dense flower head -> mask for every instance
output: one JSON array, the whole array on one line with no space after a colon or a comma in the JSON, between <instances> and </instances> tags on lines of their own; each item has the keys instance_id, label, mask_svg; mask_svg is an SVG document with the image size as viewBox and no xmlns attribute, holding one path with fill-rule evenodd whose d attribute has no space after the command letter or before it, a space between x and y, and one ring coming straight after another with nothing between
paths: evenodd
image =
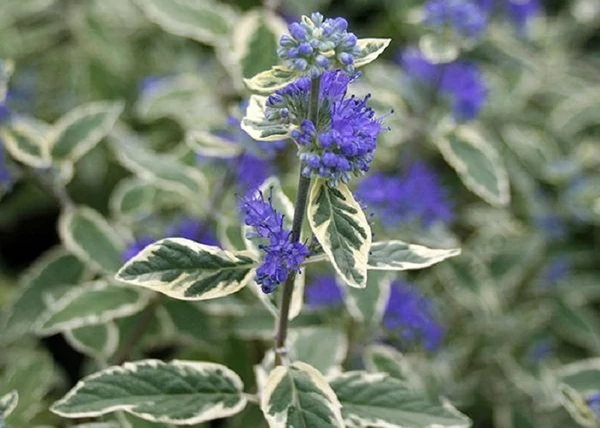
<instances>
[{"instance_id":1,"label":"dense flower head","mask_svg":"<svg viewBox=\"0 0 600 428\"><path fill-rule=\"evenodd\" d=\"M422 161L414 161L402 176L392 176L381 173L374 174L361 181L355 193L357 198L372 212L380 218L383 225L389 227L393 227L408 223L418 222L424 227L429 227L437 222L447 224L452 221L454 214L446 191L442 186L436 173Z\"/></svg>"},{"instance_id":2,"label":"dense flower head","mask_svg":"<svg viewBox=\"0 0 600 428\"><path fill-rule=\"evenodd\" d=\"M437 29L442 30L447 27L451 28L461 37L471 39L476 39L482 35L487 25L486 16L477 4L469 0L429 0L425 5L425 23Z\"/></svg>"},{"instance_id":3,"label":"dense flower head","mask_svg":"<svg viewBox=\"0 0 600 428\"><path fill-rule=\"evenodd\" d=\"M329 70L336 69L342 69L348 73L354 73L354 61L362 52L357 44L358 40L354 34L347 32L348 22L343 18L326 19L319 13L313 13L310 18L303 15L301 22L295 22L289 25L289 35L283 35L280 40L280 46L277 53L287 67L300 71L304 76L317 77Z\"/></svg>"},{"instance_id":4,"label":"dense flower head","mask_svg":"<svg viewBox=\"0 0 600 428\"><path fill-rule=\"evenodd\" d=\"M414 47L409 47L400 54L399 59L404 71L409 78L436 89L443 95L450 99L452 106L452 113L455 120L460 122L471 120L477 117L487 98L487 87L478 66L470 61L461 60L446 64L432 64L423 55L420 50Z\"/></svg>"},{"instance_id":5,"label":"dense flower head","mask_svg":"<svg viewBox=\"0 0 600 428\"><path fill-rule=\"evenodd\" d=\"M343 296L341 288L338 284L335 276L331 275L324 275L316 278L310 282L306 289L306 294L305 299L307 306L314 308L331 307L338 306L343 303Z\"/></svg>"},{"instance_id":6,"label":"dense flower head","mask_svg":"<svg viewBox=\"0 0 600 428\"><path fill-rule=\"evenodd\" d=\"M433 301L424 296L411 284L401 281L396 281L392 284L390 295L384 312L383 325L390 333L398 334L401 342L406 345L422 344L425 349L432 351L439 347L444 337L444 329L437 321L434 316L435 309Z\"/></svg>"},{"instance_id":7,"label":"dense flower head","mask_svg":"<svg viewBox=\"0 0 600 428\"><path fill-rule=\"evenodd\" d=\"M244 221L246 225L251 226L254 230L248 237L259 237L264 241L258 246L265 254L262 264L256 270L256 280L264 293L272 293L278 285L286 281L291 271L298 271L303 261L310 254L307 248L303 243L290 241L291 232L284 227L284 217L272 205L271 196L266 201L262 192L256 192L254 196L247 196L242 201L242 210L244 214Z\"/></svg>"}]
</instances>

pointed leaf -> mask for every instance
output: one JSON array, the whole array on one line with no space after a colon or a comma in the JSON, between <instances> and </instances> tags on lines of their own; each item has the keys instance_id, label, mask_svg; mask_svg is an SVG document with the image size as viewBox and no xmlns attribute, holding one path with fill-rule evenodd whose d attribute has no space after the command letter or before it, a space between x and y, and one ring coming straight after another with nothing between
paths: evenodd
<instances>
[{"instance_id":1,"label":"pointed leaf","mask_svg":"<svg viewBox=\"0 0 600 428\"><path fill-rule=\"evenodd\" d=\"M268 70L260 73L249 79L244 79L245 83L250 90L262 93L272 93L284 87L300 77L295 70L291 70L281 66L275 66Z\"/></svg>"},{"instance_id":2,"label":"pointed leaf","mask_svg":"<svg viewBox=\"0 0 600 428\"><path fill-rule=\"evenodd\" d=\"M73 348L82 353L91 357L101 360L106 360L116 352L119 341L119 330L114 322L109 322L98 325L90 325L63 332L66 340Z\"/></svg>"},{"instance_id":3,"label":"pointed leaf","mask_svg":"<svg viewBox=\"0 0 600 428\"><path fill-rule=\"evenodd\" d=\"M303 427L321 428L332 427L344 427L340 411L340 405L334 393L323 377L316 369L305 363L297 362L288 367L278 366L270 373L264 388L261 399L261 407L270 428Z\"/></svg>"},{"instance_id":4,"label":"pointed leaf","mask_svg":"<svg viewBox=\"0 0 600 428\"><path fill-rule=\"evenodd\" d=\"M394 348L386 345L372 345L365 351L365 366L371 371L386 373L392 377L401 380L406 380L406 369L402 363L403 355Z\"/></svg>"},{"instance_id":5,"label":"pointed leaf","mask_svg":"<svg viewBox=\"0 0 600 428\"><path fill-rule=\"evenodd\" d=\"M8 416L9 416L16 407L18 403L19 397L17 390L13 390L8 393L0 397L0 423Z\"/></svg>"},{"instance_id":6,"label":"pointed leaf","mask_svg":"<svg viewBox=\"0 0 600 428\"><path fill-rule=\"evenodd\" d=\"M161 240L150 245L124 265L117 274L117 279L135 285L139 285L181 300L203 300L226 296L243 288L252 278L253 269L256 263L250 256L243 252L234 253L223 250L217 247L200 244L190 240L181 238L170 238Z\"/></svg>"},{"instance_id":7,"label":"pointed leaf","mask_svg":"<svg viewBox=\"0 0 600 428\"><path fill-rule=\"evenodd\" d=\"M370 373L359 371L353 371L344 373L331 379L331 385L341 403L345 422L350 426L380 428L441 428L446 427L459 428L472 426L470 420L451 406L432 403L414 393L406 384L383 373Z\"/></svg>"},{"instance_id":8,"label":"pointed leaf","mask_svg":"<svg viewBox=\"0 0 600 428\"><path fill-rule=\"evenodd\" d=\"M288 137L292 129L289 125L268 120L265 114L265 109L266 97L256 95L252 95L249 101L245 116L242 120L241 127L249 136L258 141L275 141L284 139Z\"/></svg>"},{"instance_id":9,"label":"pointed leaf","mask_svg":"<svg viewBox=\"0 0 600 428\"><path fill-rule=\"evenodd\" d=\"M44 133L26 121L17 119L12 120L9 127L4 126L0 127L0 138L7 150L14 159L28 166L35 168L46 168L50 166L50 161L48 141Z\"/></svg>"},{"instance_id":10,"label":"pointed leaf","mask_svg":"<svg viewBox=\"0 0 600 428\"><path fill-rule=\"evenodd\" d=\"M313 232L319 241L324 251L340 276L350 287L365 288L367 281L367 262L372 236L369 224L361 208L346 185L341 184L334 188L328 187L323 179L317 179L313 184L309 197L308 210L308 219Z\"/></svg>"},{"instance_id":11,"label":"pointed leaf","mask_svg":"<svg viewBox=\"0 0 600 428\"><path fill-rule=\"evenodd\" d=\"M391 39L373 38L367 38L365 39L360 39L357 41L357 45L361 50L360 55L356 58L353 65L357 68L361 67L373 61L390 45Z\"/></svg>"},{"instance_id":12,"label":"pointed leaf","mask_svg":"<svg viewBox=\"0 0 600 428\"><path fill-rule=\"evenodd\" d=\"M459 248L451 249L433 249L423 246L415 244L409 244L398 240L377 242L372 244L369 252L368 269L379 270L395 270L399 271L425 268L440 262L450 257L458 256L461 252Z\"/></svg>"},{"instance_id":13,"label":"pointed leaf","mask_svg":"<svg viewBox=\"0 0 600 428\"><path fill-rule=\"evenodd\" d=\"M169 423L179 425L191 425L214 419L230 416L241 411L246 405L242 382L239 376L225 366L211 363L175 360L169 363L156 360L144 360L108 368L84 378L64 397L51 407L51 411L66 418L95 417L121 410L130 413L148 421Z\"/></svg>"},{"instance_id":14,"label":"pointed leaf","mask_svg":"<svg viewBox=\"0 0 600 428\"><path fill-rule=\"evenodd\" d=\"M112 193L109 203L111 214L116 217L129 217L134 218L150 214L154 210L153 205L156 188L149 184L140 180L135 177L130 177L119 182Z\"/></svg>"}]
</instances>

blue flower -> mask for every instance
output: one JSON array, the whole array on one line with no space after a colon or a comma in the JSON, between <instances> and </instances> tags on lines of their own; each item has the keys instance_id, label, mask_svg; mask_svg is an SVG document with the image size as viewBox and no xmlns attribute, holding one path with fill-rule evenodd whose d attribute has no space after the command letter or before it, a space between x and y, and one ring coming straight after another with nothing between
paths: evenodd
<instances>
[{"instance_id":1,"label":"blue flower","mask_svg":"<svg viewBox=\"0 0 600 428\"><path fill-rule=\"evenodd\" d=\"M403 69L407 76L428 84L437 85L441 78L441 67L437 64L429 62L423 55L419 48L412 46L402 50L397 54L396 59Z\"/></svg>"},{"instance_id":2,"label":"blue flower","mask_svg":"<svg viewBox=\"0 0 600 428\"><path fill-rule=\"evenodd\" d=\"M123 251L122 256L122 260L124 263L131 259L139 253L146 247L157 240L148 235L144 235L132 243Z\"/></svg>"},{"instance_id":3,"label":"blue flower","mask_svg":"<svg viewBox=\"0 0 600 428\"><path fill-rule=\"evenodd\" d=\"M600 419L600 391L593 393L587 397L586 402L589 407L595 413L596 417Z\"/></svg>"},{"instance_id":4,"label":"blue flower","mask_svg":"<svg viewBox=\"0 0 600 428\"><path fill-rule=\"evenodd\" d=\"M389 333L397 334L404 347L421 343L425 349L432 351L438 348L442 342L444 335L444 329L435 319L434 315L435 309L433 301L422 295L417 288L407 282L395 281L391 287L391 292L383 315L383 325Z\"/></svg>"},{"instance_id":5,"label":"blue flower","mask_svg":"<svg viewBox=\"0 0 600 428\"><path fill-rule=\"evenodd\" d=\"M354 61L361 53L355 34L347 32L348 23L344 18L326 19L319 13L313 13L310 18L304 16L301 21L292 23L289 27L289 35L283 35L280 40L280 46L277 53L287 67L294 69L311 78L317 77L329 70L336 69L341 69L350 74L354 72Z\"/></svg>"},{"instance_id":6,"label":"blue flower","mask_svg":"<svg viewBox=\"0 0 600 428\"><path fill-rule=\"evenodd\" d=\"M336 280L335 276L331 275L319 276L310 283L306 289L306 302L307 306L314 308L339 306L339 305L343 304L343 296L342 291Z\"/></svg>"},{"instance_id":7,"label":"blue flower","mask_svg":"<svg viewBox=\"0 0 600 428\"><path fill-rule=\"evenodd\" d=\"M160 75L158 76L147 76L141 79L138 85L138 90L141 96L148 96L153 94L168 82L173 76L171 75Z\"/></svg>"},{"instance_id":8,"label":"blue flower","mask_svg":"<svg viewBox=\"0 0 600 428\"><path fill-rule=\"evenodd\" d=\"M547 339L538 339L531 345L528 351L527 356L527 360L531 362L536 364L541 362L551 356L553 350L553 346L551 341Z\"/></svg>"},{"instance_id":9,"label":"blue flower","mask_svg":"<svg viewBox=\"0 0 600 428\"><path fill-rule=\"evenodd\" d=\"M548 213L543 215L537 216L533 218L533 222L535 225L543 234L548 240L559 240L566 237L568 232L567 228L563 219L557 215Z\"/></svg>"},{"instance_id":10,"label":"blue flower","mask_svg":"<svg viewBox=\"0 0 600 428\"><path fill-rule=\"evenodd\" d=\"M442 31L446 27L450 27L461 37L471 39L475 39L481 36L485 29L487 24L485 15L478 5L468 0L429 0L425 5L425 23Z\"/></svg>"},{"instance_id":11,"label":"blue flower","mask_svg":"<svg viewBox=\"0 0 600 428\"><path fill-rule=\"evenodd\" d=\"M524 33L529 22L535 17L539 15L541 9L539 0L516 0L518 1L505 0L506 4L505 5L508 17L513 23L521 35Z\"/></svg>"},{"instance_id":12,"label":"blue flower","mask_svg":"<svg viewBox=\"0 0 600 428\"><path fill-rule=\"evenodd\" d=\"M416 161L410 165L405 174L398 176L388 176L381 173L374 174L361 181L355 193L357 198L371 211L378 216L385 227L395 227L407 223L418 222L424 227L429 227L436 223L450 224L454 216L446 190L441 186L437 174L424 163Z\"/></svg>"},{"instance_id":13,"label":"blue flower","mask_svg":"<svg viewBox=\"0 0 600 428\"><path fill-rule=\"evenodd\" d=\"M571 268L571 263L566 258L562 257L557 257L545 266L542 270L539 276L539 281L540 285L544 288L550 288L556 285L567 278L569 276Z\"/></svg>"},{"instance_id":14,"label":"blue flower","mask_svg":"<svg viewBox=\"0 0 600 428\"><path fill-rule=\"evenodd\" d=\"M242 201L241 207L244 214L244 220L245 224L254 228L249 237L259 237L264 241L258 246L265 254L262 264L256 270L256 280L265 294L273 292L278 285L286 281L291 271L298 271L305 258L310 254L305 245L299 242L290 242L291 232L283 226L283 216L272 207L271 197L265 202L263 194L257 192L253 197L247 196Z\"/></svg>"}]
</instances>

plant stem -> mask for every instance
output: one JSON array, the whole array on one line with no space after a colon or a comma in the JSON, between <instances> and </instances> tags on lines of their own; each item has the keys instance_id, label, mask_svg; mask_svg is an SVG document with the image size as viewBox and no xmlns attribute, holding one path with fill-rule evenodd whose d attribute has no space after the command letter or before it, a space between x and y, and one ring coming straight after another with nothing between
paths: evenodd
<instances>
[{"instance_id":1,"label":"plant stem","mask_svg":"<svg viewBox=\"0 0 600 428\"><path fill-rule=\"evenodd\" d=\"M284 284L281 298L280 311L275 334L275 364L280 366L287 354L286 343L289 320L289 312L293 291L296 272L292 271ZM301 231L305 213L310 185L311 179L302 174L302 165L300 165L298 188L291 233L291 242L298 242L300 239ZM319 99L320 81L320 77L312 78L311 85L310 101L308 117L317 126Z\"/></svg>"}]
</instances>

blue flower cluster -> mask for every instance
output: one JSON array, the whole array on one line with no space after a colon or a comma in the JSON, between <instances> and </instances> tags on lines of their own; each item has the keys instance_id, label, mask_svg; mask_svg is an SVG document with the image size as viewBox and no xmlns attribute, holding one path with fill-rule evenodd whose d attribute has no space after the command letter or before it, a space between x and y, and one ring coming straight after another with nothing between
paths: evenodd
<instances>
[{"instance_id":1,"label":"blue flower cluster","mask_svg":"<svg viewBox=\"0 0 600 428\"><path fill-rule=\"evenodd\" d=\"M317 277L310 283L306 289L306 293L305 300L308 307L314 308L333 307L343 305L343 296L341 288L338 284L335 276L331 275L326 275Z\"/></svg>"},{"instance_id":2,"label":"blue flower cluster","mask_svg":"<svg viewBox=\"0 0 600 428\"><path fill-rule=\"evenodd\" d=\"M430 26L443 31L446 28L450 28L455 31L458 36L469 39L477 39L483 34L487 26L486 17L480 7L469 0L429 0L425 5L425 23Z\"/></svg>"},{"instance_id":3,"label":"blue flower cluster","mask_svg":"<svg viewBox=\"0 0 600 428\"><path fill-rule=\"evenodd\" d=\"M348 85L352 80L341 71L337 70L325 73L321 81L319 117L316 124L307 118L307 109L310 92L310 80L306 77L279 90L268 98L266 104L266 116L271 120L285 119L293 123L300 123L300 127L292 131L291 136L300 147L300 158L304 164L303 175L308 176L314 175L326 179L330 186L335 187L341 182L346 184L353 175L360 175L368 170L372 161L378 135L384 129L381 118L376 118L374 110L367 105L370 96L360 99L346 96Z\"/></svg>"},{"instance_id":4,"label":"blue flower cluster","mask_svg":"<svg viewBox=\"0 0 600 428\"><path fill-rule=\"evenodd\" d=\"M329 70L336 69L342 69L349 74L354 72L354 61L361 53L355 34L347 32L348 23L344 18L326 19L319 13L313 13L310 18L304 16L301 22L292 23L289 27L289 35L283 35L280 40L280 46L277 53L287 67L300 71L304 76L317 77Z\"/></svg>"},{"instance_id":5,"label":"blue flower cluster","mask_svg":"<svg viewBox=\"0 0 600 428\"><path fill-rule=\"evenodd\" d=\"M426 59L418 48L410 47L401 52L400 57L402 67L408 77L428 86L450 98L452 105L452 113L455 121L467 121L476 118L484 104L487 97L487 88L478 67L472 62L461 60L446 64L433 64Z\"/></svg>"},{"instance_id":6,"label":"blue flower cluster","mask_svg":"<svg viewBox=\"0 0 600 428\"><path fill-rule=\"evenodd\" d=\"M391 285L391 292L383 315L383 325L389 332L398 334L401 341L407 346L421 344L426 350L433 351L441 345L444 335L444 329L435 319L434 315L435 309L433 301L424 296L412 285L406 282L396 281Z\"/></svg>"},{"instance_id":7,"label":"blue flower cluster","mask_svg":"<svg viewBox=\"0 0 600 428\"><path fill-rule=\"evenodd\" d=\"M273 292L278 285L286 281L291 271L298 271L303 261L310 254L307 248L302 242L290 242L291 232L284 227L283 220L283 215L276 211L272 205L271 196L266 202L262 193L258 192L252 197L245 197L242 202L242 208L245 224L254 228L254 231L250 237L256 236L264 239L266 243L260 244L259 247L265 254L262 264L256 270L256 282L260 285L263 292L267 294Z\"/></svg>"},{"instance_id":8,"label":"blue flower cluster","mask_svg":"<svg viewBox=\"0 0 600 428\"><path fill-rule=\"evenodd\" d=\"M418 222L424 227L429 227L436 223L448 224L453 220L454 214L446 191L441 185L437 174L423 162L416 161L410 165L405 174L398 176L391 176L380 173L376 173L361 181L357 188L355 195L368 209L379 217L383 225L387 227L394 227L404 224Z\"/></svg>"}]
</instances>

